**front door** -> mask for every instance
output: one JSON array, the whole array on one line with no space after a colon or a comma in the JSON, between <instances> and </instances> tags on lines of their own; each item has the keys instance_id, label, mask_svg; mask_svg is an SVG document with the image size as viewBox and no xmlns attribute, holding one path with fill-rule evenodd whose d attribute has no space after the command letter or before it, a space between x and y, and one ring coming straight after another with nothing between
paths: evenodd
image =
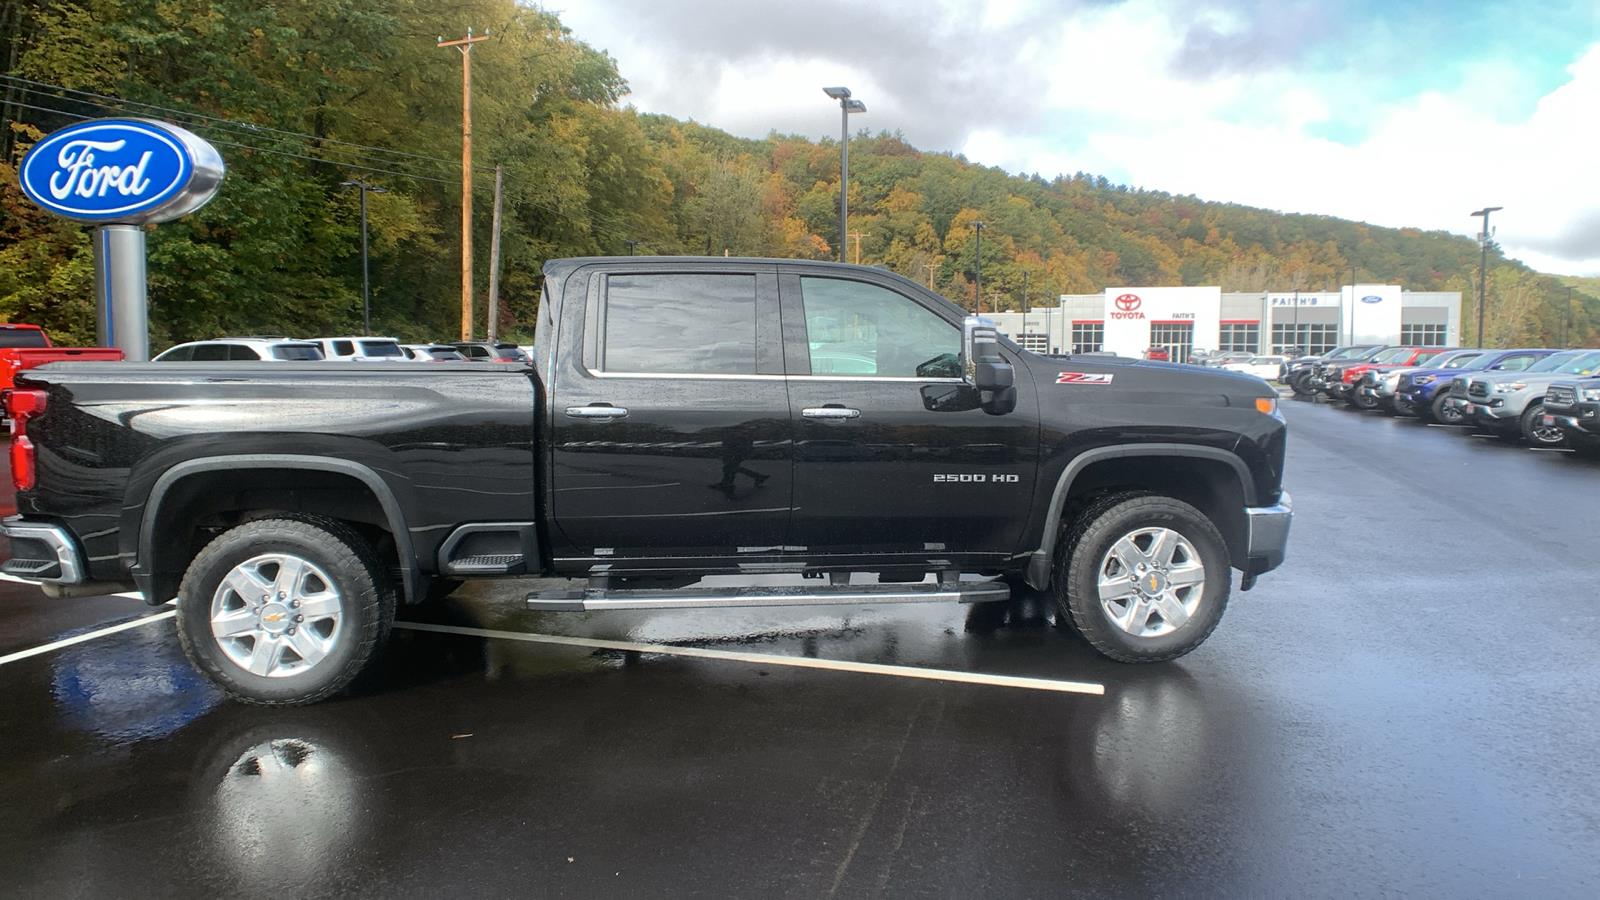
<instances>
[{"instance_id":1,"label":"front door","mask_svg":"<svg viewBox=\"0 0 1600 900\"><path fill-rule=\"evenodd\" d=\"M1019 403L1010 415L989 415L977 407L976 393L960 380L960 329L952 315L935 312L940 304L897 279L866 274L846 276L818 273L781 276L791 415L795 439L795 506L788 540L810 558L829 557L836 565L855 555L895 553L926 559L949 553L976 553L1002 558L1014 551L1033 495L1039 436L1036 398L1019 367Z\"/></svg>"},{"instance_id":2,"label":"front door","mask_svg":"<svg viewBox=\"0 0 1600 900\"><path fill-rule=\"evenodd\" d=\"M567 545L559 555L603 560L652 560L662 568L688 567L709 557L751 559L781 554L791 506L791 451L787 393L782 369L776 277L771 266L750 266L748 271L615 271L593 278L582 323L582 351L564 353L555 390L552 507L555 524Z\"/></svg>"}]
</instances>

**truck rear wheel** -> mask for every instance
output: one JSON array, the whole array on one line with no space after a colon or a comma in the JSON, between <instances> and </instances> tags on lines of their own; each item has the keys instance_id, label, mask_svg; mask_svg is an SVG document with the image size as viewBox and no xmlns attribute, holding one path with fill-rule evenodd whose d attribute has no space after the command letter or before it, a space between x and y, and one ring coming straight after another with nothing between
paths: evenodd
<instances>
[{"instance_id":1,"label":"truck rear wheel","mask_svg":"<svg viewBox=\"0 0 1600 900\"><path fill-rule=\"evenodd\" d=\"M1099 653L1126 663L1159 662L1183 656L1205 641L1217 625L1228 601L1231 578L1225 541L1210 520L1191 505L1169 497L1143 493L1112 494L1092 504L1078 517L1059 554L1053 582L1058 609Z\"/></svg>"},{"instance_id":2,"label":"truck rear wheel","mask_svg":"<svg viewBox=\"0 0 1600 900\"><path fill-rule=\"evenodd\" d=\"M237 701L263 705L300 705L320 701L345 688L375 657L394 616L395 596L372 549L356 532L337 521L318 517L287 516L247 522L218 536L195 557L184 576L179 593L177 621L181 645L193 665Z\"/></svg>"}]
</instances>

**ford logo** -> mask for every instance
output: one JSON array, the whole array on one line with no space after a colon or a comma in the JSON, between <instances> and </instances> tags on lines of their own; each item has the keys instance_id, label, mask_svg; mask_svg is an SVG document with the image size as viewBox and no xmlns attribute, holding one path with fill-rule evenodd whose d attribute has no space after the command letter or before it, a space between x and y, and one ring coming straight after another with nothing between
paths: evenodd
<instances>
[{"instance_id":1,"label":"ford logo","mask_svg":"<svg viewBox=\"0 0 1600 900\"><path fill-rule=\"evenodd\" d=\"M139 224L167 221L197 210L212 198L223 177L224 165L219 153L208 143L184 129L169 124L139 119L97 119L76 124L52 133L37 143L25 157L19 174L23 193L43 208L66 218L87 222Z\"/></svg>"},{"instance_id":2,"label":"ford logo","mask_svg":"<svg viewBox=\"0 0 1600 900\"><path fill-rule=\"evenodd\" d=\"M1365 295L1360 298L1363 303L1373 304L1382 302L1384 298L1379 295Z\"/></svg>"}]
</instances>

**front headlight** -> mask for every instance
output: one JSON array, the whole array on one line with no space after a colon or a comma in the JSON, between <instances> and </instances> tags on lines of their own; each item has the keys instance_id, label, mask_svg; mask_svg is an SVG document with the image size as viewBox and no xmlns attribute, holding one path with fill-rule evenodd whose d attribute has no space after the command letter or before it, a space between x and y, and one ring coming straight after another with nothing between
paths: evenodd
<instances>
[{"instance_id":1,"label":"front headlight","mask_svg":"<svg viewBox=\"0 0 1600 900\"><path fill-rule=\"evenodd\" d=\"M1513 393L1525 389L1528 384L1520 382L1513 382L1509 383L1500 383L1495 386L1495 393Z\"/></svg>"},{"instance_id":2,"label":"front headlight","mask_svg":"<svg viewBox=\"0 0 1600 900\"><path fill-rule=\"evenodd\" d=\"M1429 375L1420 375L1412 377L1412 385L1424 385L1433 383L1435 379L1435 376Z\"/></svg>"},{"instance_id":3,"label":"front headlight","mask_svg":"<svg viewBox=\"0 0 1600 900\"><path fill-rule=\"evenodd\" d=\"M1585 402L1600 402L1600 388L1592 388L1582 390L1582 397Z\"/></svg>"},{"instance_id":4,"label":"front headlight","mask_svg":"<svg viewBox=\"0 0 1600 900\"><path fill-rule=\"evenodd\" d=\"M1385 384L1388 389L1393 390L1397 388L1400 381L1403 376L1400 374L1391 374L1385 378Z\"/></svg>"}]
</instances>

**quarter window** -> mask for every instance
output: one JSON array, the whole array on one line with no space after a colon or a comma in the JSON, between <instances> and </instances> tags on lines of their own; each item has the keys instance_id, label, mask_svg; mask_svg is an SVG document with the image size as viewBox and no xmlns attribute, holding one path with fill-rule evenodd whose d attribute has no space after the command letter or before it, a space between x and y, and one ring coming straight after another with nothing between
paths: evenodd
<instances>
[{"instance_id":1,"label":"quarter window","mask_svg":"<svg viewBox=\"0 0 1600 900\"><path fill-rule=\"evenodd\" d=\"M960 378L960 333L956 326L898 292L865 282L821 277L801 277L801 284L812 375L942 378Z\"/></svg>"},{"instance_id":2,"label":"quarter window","mask_svg":"<svg viewBox=\"0 0 1600 900\"><path fill-rule=\"evenodd\" d=\"M354 354L354 343L348 340L337 340L333 342L333 351L335 356L350 356Z\"/></svg>"},{"instance_id":3,"label":"quarter window","mask_svg":"<svg viewBox=\"0 0 1600 900\"><path fill-rule=\"evenodd\" d=\"M655 373L697 375L739 375L756 373L756 278L752 274L614 274L607 277L605 305L599 327L599 367L604 371L622 373Z\"/></svg>"}]
</instances>

